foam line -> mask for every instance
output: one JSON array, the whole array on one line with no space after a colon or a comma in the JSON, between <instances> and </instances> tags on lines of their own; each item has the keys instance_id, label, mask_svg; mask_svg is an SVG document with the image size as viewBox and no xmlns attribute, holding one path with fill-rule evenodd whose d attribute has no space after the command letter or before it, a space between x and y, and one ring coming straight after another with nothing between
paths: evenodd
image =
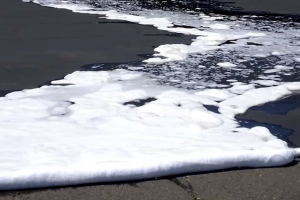
<instances>
[{"instance_id":1,"label":"foam line","mask_svg":"<svg viewBox=\"0 0 300 200\"><path fill-rule=\"evenodd\" d=\"M300 148L294 148L295 154L296 157L300 157Z\"/></svg>"},{"instance_id":2,"label":"foam line","mask_svg":"<svg viewBox=\"0 0 300 200\"><path fill-rule=\"evenodd\" d=\"M292 161L294 157L293 150L289 149L290 150L282 150L274 151L271 153L263 154L259 151L255 152L248 151L232 152L231 154L223 153L195 156L188 158L176 158L176 160L168 159L156 160L140 160L137 162L120 162L116 165L109 163L103 163L88 167L76 167L74 168L68 167L68 171L63 169L48 171L31 171L23 174L7 173L1 177L0 186L0 190L26 189L30 188L43 187L64 186L78 184L84 184L102 182L109 182L133 180L149 179L177 174L183 174L198 171L202 171L202 172L215 170L226 169L236 167L270 167L278 164L283 165Z\"/></svg>"}]
</instances>

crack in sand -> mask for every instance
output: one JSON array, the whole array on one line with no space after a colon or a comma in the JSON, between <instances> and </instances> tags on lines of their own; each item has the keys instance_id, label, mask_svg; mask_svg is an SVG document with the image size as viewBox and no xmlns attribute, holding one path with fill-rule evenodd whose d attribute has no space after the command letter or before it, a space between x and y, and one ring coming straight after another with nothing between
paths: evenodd
<instances>
[{"instance_id":1,"label":"crack in sand","mask_svg":"<svg viewBox=\"0 0 300 200\"><path fill-rule=\"evenodd\" d=\"M193 200L203 200L203 198L199 197L199 195L195 192L193 187L189 179L189 176L185 176L185 178L186 184L178 178L174 178L169 180L184 190L190 195Z\"/></svg>"}]
</instances>

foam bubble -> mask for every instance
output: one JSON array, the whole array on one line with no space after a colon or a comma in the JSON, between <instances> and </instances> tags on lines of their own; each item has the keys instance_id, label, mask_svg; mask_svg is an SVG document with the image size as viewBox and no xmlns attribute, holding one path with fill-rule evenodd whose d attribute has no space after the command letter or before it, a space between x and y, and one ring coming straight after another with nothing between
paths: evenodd
<instances>
[{"instance_id":1,"label":"foam bubble","mask_svg":"<svg viewBox=\"0 0 300 200\"><path fill-rule=\"evenodd\" d=\"M251 83L260 84L258 85L266 86L270 86L279 85L280 83L276 81L272 80L253 80L255 81L251 81Z\"/></svg>"},{"instance_id":2,"label":"foam bubble","mask_svg":"<svg viewBox=\"0 0 300 200\"><path fill-rule=\"evenodd\" d=\"M221 67L227 68L228 66L228 68L235 67L238 65L228 62L224 62L222 63L218 63L217 65Z\"/></svg>"}]
</instances>

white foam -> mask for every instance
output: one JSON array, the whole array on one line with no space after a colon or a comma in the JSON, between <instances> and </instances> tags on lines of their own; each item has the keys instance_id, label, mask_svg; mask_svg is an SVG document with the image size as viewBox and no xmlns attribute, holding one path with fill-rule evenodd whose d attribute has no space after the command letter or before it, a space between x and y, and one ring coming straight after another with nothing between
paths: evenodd
<instances>
[{"instance_id":1,"label":"white foam","mask_svg":"<svg viewBox=\"0 0 300 200\"><path fill-rule=\"evenodd\" d=\"M208 90L194 94L190 91L186 91L157 85L139 73L122 70L117 70L110 72L75 72L54 83L67 83L73 85L65 86L54 85L11 93L0 99L0 152L1 156L0 161L0 190L41 187L100 182L142 179L190 172L215 170L233 167L262 167L282 165L291 162L294 158L296 152L288 147L284 141L279 140L263 127L258 127L240 130L236 129L238 125L236 121L223 115L208 111L203 105L219 105L214 100L226 100L219 103L221 112L225 109L232 114L240 112L250 106L279 98L287 94L293 89L300 89L299 84L293 84L261 89L254 89L244 93L246 95L237 95L223 89L217 90ZM129 101L148 98L153 97L158 99L139 107L122 104ZM232 103L239 108L239 112L234 109L227 109Z\"/></svg>"},{"instance_id":2,"label":"white foam","mask_svg":"<svg viewBox=\"0 0 300 200\"><path fill-rule=\"evenodd\" d=\"M214 101L222 101L231 97L235 96L235 95L227 90L223 89L224 90L216 89L208 89L206 90L200 91L195 93L195 95L204 97L210 99Z\"/></svg>"},{"instance_id":3,"label":"white foam","mask_svg":"<svg viewBox=\"0 0 300 200\"><path fill-rule=\"evenodd\" d=\"M290 67L281 65L277 65L273 67L275 68L273 69L285 70L289 70L294 68L292 67Z\"/></svg>"},{"instance_id":4,"label":"white foam","mask_svg":"<svg viewBox=\"0 0 300 200\"><path fill-rule=\"evenodd\" d=\"M228 62L225 62L221 63L216 64L221 67L228 68L235 67L238 65Z\"/></svg>"},{"instance_id":5,"label":"white foam","mask_svg":"<svg viewBox=\"0 0 300 200\"><path fill-rule=\"evenodd\" d=\"M186 59L189 54L202 53L209 51L216 50L222 48L219 45L228 40L232 40L241 38L246 37L253 34L250 33L245 35L229 35L197 30L193 29L181 28L166 28L163 30L180 33L188 34L199 35L190 45L176 44L172 44L162 45L154 49L158 53L154 54L154 58L150 58L144 61L148 63L159 63L173 61L177 61ZM232 67L236 65L230 63L226 62L221 66L228 67ZM160 58L164 56L166 58Z\"/></svg>"},{"instance_id":6,"label":"white foam","mask_svg":"<svg viewBox=\"0 0 300 200\"><path fill-rule=\"evenodd\" d=\"M270 53L273 55L282 55L282 53L280 52L275 51L275 52Z\"/></svg>"},{"instance_id":7,"label":"white foam","mask_svg":"<svg viewBox=\"0 0 300 200\"><path fill-rule=\"evenodd\" d=\"M279 69L267 69L269 70L265 70L264 73L266 73L266 74L279 72L282 70Z\"/></svg>"},{"instance_id":8,"label":"white foam","mask_svg":"<svg viewBox=\"0 0 300 200\"><path fill-rule=\"evenodd\" d=\"M258 85L266 86L270 86L279 85L280 83L276 81L272 80L253 80L255 81L251 81L251 83L260 84Z\"/></svg>"},{"instance_id":9,"label":"white foam","mask_svg":"<svg viewBox=\"0 0 300 200\"><path fill-rule=\"evenodd\" d=\"M210 28L215 29L230 29L230 27L228 25L224 24L212 24L214 25L209 25Z\"/></svg>"},{"instance_id":10,"label":"white foam","mask_svg":"<svg viewBox=\"0 0 300 200\"><path fill-rule=\"evenodd\" d=\"M264 73L268 74L271 73L283 73L281 72L285 73L285 71L287 71L295 68L293 67L292 67L281 65L275 65L273 69L269 69L264 71Z\"/></svg>"},{"instance_id":11,"label":"white foam","mask_svg":"<svg viewBox=\"0 0 300 200\"><path fill-rule=\"evenodd\" d=\"M268 54L256 54L252 55L253 57L264 58L268 56Z\"/></svg>"},{"instance_id":12,"label":"white foam","mask_svg":"<svg viewBox=\"0 0 300 200\"><path fill-rule=\"evenodd\" d=\"M235 79L228 79L225 81L230 82L237 82L237 80Z\"/></svg>"},{"instance_id":13,"label":"white foam","mask_svg":"<svg viewBox=\"0 0 300 200\"><path fill-rule=\"evenodd\" d=\"M282 98L300 89L300 82L281 84L279 76L267 73L283 73L292 68L287 61L293 60L288 55L295 57L299 44L293 39L298 33L296 29L276 28L276 32L267 32L256 30L257 23L241 20L227 21L221 16L214 17L203 14L193 16L177 12L147 11L122 12L114 10L103 11L88 5L57 0L35 0L34 2L46 6L68 9L75 12L95 14L110 19L125 20L141 24L152 25L159 29L177 33L188 34L198 36L190 45L178 44L167 44L156 47L154 57L143 62L152 64L170 62L172 66L164 65L145 65L149 69L159 67L163 74L155 75L153 79L200 89L202 91L191 91L158 85L141 73L118 70L110 72L75 72L58 81L54 81L52 86L44 86L40 88L11 93L4 98L0 98L0 151L0 189L16 189L100 182L142 179L191 172L208 171L236 167L263 167L284 165L290 162L299 154L299 150L289 148L285 142L276 138L265 127L256 127L250 130L239 126L233 116L244 112L250 107ZM278 86L257 89L254 84L245 84L238 79L230 89L216 89L202 90L207 87L214 88L229 87L209 79L220 80L235 72L242 77L248 77L249 67L243 66L243 62L267 58L270 54L284 59L270 67L262 66L265 76L259 75L262 80L254 80L255 84L264 85L273 85L277 81ZM222 52L221 60L217 63L199 68L199 60L205 60L210 56L217 56L217 52ZM144 99L154 97L153 101L139 107L122 103ZM197 73L212 70L212 74L207 81ZM186 78L185 71L195 62L196 73L189 73ZM215 113L207 110L206 106L217 107L220 113ZM226 73L217 73L220 68L228 68ZM174 24L190 26L195 28L175 27ZM239 69L235 64L226 62L228 60L239 63ZM145 68L128 66L128 70ZM183 61L187 64L181 67L179 61ZM70 84L62 87L58 84ZM167 73L162 72L166 67Z\"/></svg>"},{"instance_id":14,"label":"white foam","mask_svg":"<svg viewBox=\"0 0 300 200\"><path fill-rule=\"evenodd\" d=\"M243 85L244 84L240 85L242 84L237 84L227 90L230 92L236 94L242 94L247 91L251 89L254 89L255 88L253 84Z\"/></svg>"}]
</instances>

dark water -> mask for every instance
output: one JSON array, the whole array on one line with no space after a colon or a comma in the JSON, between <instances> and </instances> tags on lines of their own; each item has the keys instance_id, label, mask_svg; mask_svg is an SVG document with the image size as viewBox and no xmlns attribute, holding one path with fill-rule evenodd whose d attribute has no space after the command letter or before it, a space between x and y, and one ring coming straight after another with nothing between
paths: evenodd
<instances>
[{"instance_id":1,"label":"dark water","mask_svg":"<svg viewBox=\"0 0 300 200\"><path fill-rule=\"evenodd\" d=\"M267 11L265 13L263 10L259 11L248 11L244 8L235 6L234 2L239 2L239 0L228 1L206 0L142 0L123 0L119 1L113 0L71 0L74 2L84 2L94 6L95 7L105 9L116 9L125 11L132 10L140 10L144 9L157 10L174 11L178 11L187 12L191 14L198 14L199 12L207 14L220 14L230 16L234 16L253 15L260 16L256 19L280 20L285 22L292 21L300 22L300 16L296 14L288 14L276 13L277 7L280 7L280 4L286 4L282 1L275 4L271 4L267 7ZM245 3L243 4L247 7L251 2ZM294 10L291 3L290 9ZM273 12L267 12L273 10Z\"/></svg>"},{"instance_id":2,"label":"dark water","mask_svg":"<svg viewBox=\"0 0 300 200\"><path fill-rule=\"evenodd\" d=\"M299 128L299 120L294 118L300 117L300 113L296 111L300 106L300 94L295 94L291 96L283 99L268 103L258 106L251 107L249 110L255 111L255 113L258 114L262 112L270 114L270 118L263 120L269 123L264 123L253 121L255 120L255 116L250 117L254 120L247 120L243 119L238 115L236 117L241 126L249 128L256 126L263 126L269 129L272 134L283 140L287 142L290 147L299 147L300 142L298 138L294 136L295 140L290 140L288 136L295 135L300 135ZM278 123L278 116L283 116L291 119L285 119L290 122L288 123L281 121L282 124L276 124L274 123ZM276 117L274 122L272 118L272 116ZM287 114L292 111L295 114ZM274 124L272 124L272 120L273 122Z\"/></svg>"},{"instance_id":3,"label":"dark water","mask_svg":"<svg viewBox=\"0 0 300 200\"><path fill-rule=\"evenodd\" d=\"M299 145L294 144L297 143L299 144L299 141L291 141L288 137L294 134L300 134L300 133L296 132L292 129L288 127L282 127L284 126L268 123L259 122L255 121L255 116L253 120L249 120L241 119L238 114L236 117L240 127L245 127L250 129L256 126L262 126L268 128L271 133L280 139L286 141L289 146L292 147L299 147ZM292 95L290 97L276 101L267 103L259 106L255 106L250 108L250 110L259 111L268 113L273 114L286 115L289 111L294 110L300 107L300 95ZM218 107L214 106L207 106L206 104L205 108L213 112L218 113Z\"/></svg>"},{"instance_id":4,"label":"dark water","mask_svg":"<svg viewBox=\"0 0 300 200\"><path fill-rule=\"evenodd\" d=\"M288 137L294 133L294 130L290 129L277 125L272 124L264 123L257 122L253 120L245 120L237 119L238 122L241 127L252 128L256 126L261 126L265 127L274 135L278 138L286 142L287 142L288 146L291 147L297 147L297 145L295 145L293 141L291 141Z\"/></svg>"},{"instance_id":5,"label":"dark water","mask_svg":"<svg viewBox=\"0 0 300 200\"><path fill-rule=\"evenodd\" d=\"M255 106L250 109L256 111L261 111L273 114L286 115L289 111L294 110L299 107L300 107L300 95L296 95L296 94L294 95L289 97L278 101L272 102L259 106ZM300 124L300 120L299 118L299 122Z\"/></svg>"}]
</instances>

